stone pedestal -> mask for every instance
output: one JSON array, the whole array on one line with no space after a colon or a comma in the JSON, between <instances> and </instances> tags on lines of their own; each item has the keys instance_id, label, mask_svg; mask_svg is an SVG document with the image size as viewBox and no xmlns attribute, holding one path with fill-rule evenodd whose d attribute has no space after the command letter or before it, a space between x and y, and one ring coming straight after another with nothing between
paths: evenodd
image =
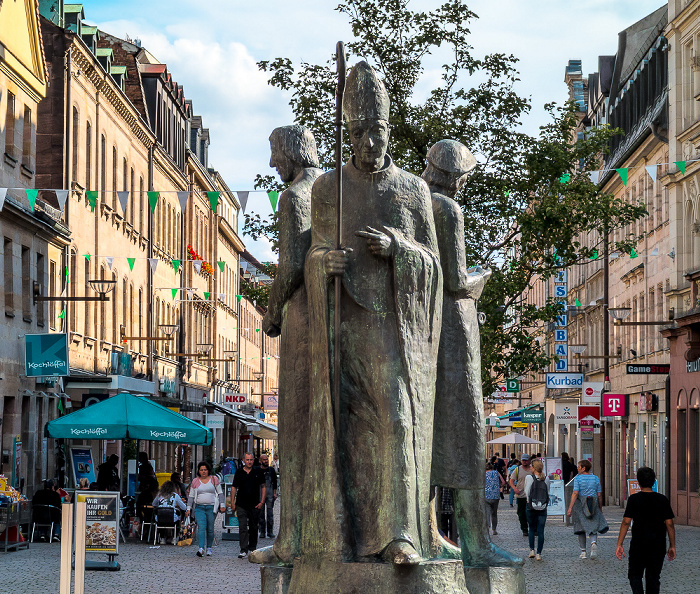
<instances>
[{"instance_id":1,"label":"stone pedestal","mask_svg":"<svg viewBox=\"0 0 700 594\"><path fill-rule=\"evenodd\" d=\"M261 567L262 579L262 594L383 594L394 592L405 594L470 594L466 587L462 562L453 560L441 560L437 561L427 561L415 566L398 566L386 563L366 563L298 562L294 569L288 568L265 566Z\"/></svg>"},{"instance_id":2,"label":"stone pedestal","mask_svg":"<svg viewBox=\"0 0 700 594\"><path fill-rule=\"evenodd\" d=\"M487 568L464 568L465 579L470 594L525 594L525 577L523 567L489 567Z\"/></svg>"}]
</instances>

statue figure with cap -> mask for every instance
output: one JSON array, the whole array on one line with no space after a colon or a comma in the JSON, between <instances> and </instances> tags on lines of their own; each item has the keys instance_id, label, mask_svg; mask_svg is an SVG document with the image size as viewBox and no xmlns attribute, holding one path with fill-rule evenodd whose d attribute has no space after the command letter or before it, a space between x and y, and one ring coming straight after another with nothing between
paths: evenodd
<instances>
[{"instance_id":1,"label":"statue figure with cap","mask_svg":"<svg viewBox=\"0 0 700 594\"><path fill-rule=\"evenodd\" d=\"M491 272L479 269L468 271L465 254L464 214L454 198L477 163L475 158L463 144L453 140L441 140L431 147L427 155L427 166L422 176L430 188L443 277L442 326L437 366L434 431L431 473L431 485L452 489L462 558L466 567L508 566L521 564L522 560L497 547L491 541L484 507L484 465L485 455L483 402L481 384L480 340L476 303ZM436 554L450 556L456 553L441 539L435 538Z\"/></svg>"},{"instance_id":2,"label":"statue figure with cap","mask_svg":"<svg viewBox=\"0 0 700 594\"><path fill-rule=\"evenodd\" d=\"M383 84L369 64L360 61L347 76L343 103L353 155L343 167L342 249L335 250L336 200L335 171L325 173L314 184L312 194L312 244L306 260L305 276L309 301L311 364L310 442L305 481L305 496L308 506L303 515L302 557L415 566L430 556L429 500L434 390L442 304L442 273L428 185L418 177L396 167L387 151L389 136L389 98ZM342 278L340 349L341 369L333 369L333 276ZM340 431L335 435L331 388L335 373L340 373Z\"/></svg>"},{"instance_id":3,"label":"statue figure with cap","mask_svg":"<svg viewBox=\"0 0 700 594\"><path fill-rule=\"evenodd\" d=\"M309 394L309 365L307 296L304 281L304 262L311 243L311 190L314 182L323 173L320 168L314 136L308 128L298 125L277 127L269 137L271 152L270 166L276 169L281 180L289 185L280 195L278 205L278 236L279 256L278 267L270 292L267 311L262 323L262 330L270 337L280 336L279 399L279 431L280 481L285 487L285 496L281 499L279 529L274 545L253 551L249 558L252 562L291 565L300 552L301 534L301 516L303 508L303 474L306 463L305 453L308 436Z\"/></svg>"}]
</instances>

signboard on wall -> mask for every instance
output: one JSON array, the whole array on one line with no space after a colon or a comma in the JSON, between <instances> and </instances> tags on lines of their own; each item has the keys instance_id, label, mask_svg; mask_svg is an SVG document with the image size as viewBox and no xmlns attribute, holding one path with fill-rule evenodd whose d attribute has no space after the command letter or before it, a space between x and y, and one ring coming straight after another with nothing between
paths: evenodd
<instances>
[{"instance_id":1,"label":"signboard on wall","mask_svg":"<svg viewBox=\"0 0 700 594\"><path fill-rule=\"evenodd\" d=\"M626 394L611 394L607 393L602 395L602 415L605 417L628 417L628 398Z\"/></svg>"},{"instance_id":2,"label":"signboard on wall","mask_svg":"<svg viewBox=\"0 0 700 594\"><path fill-rule=\"evenodd\" d=\"M562 389L581 388L583 384L583 373L546 373L546 387L550 389Z\"/></svg>"},{"instance_id":3,"label":"signboard on wall","mask_svg":"<svg viewBox=\"0 0 700 594\"><path fill-rule=\"evenodd\" d=\"M49 334L25 334L25 371L27 377L57 377L69 375L68 351L68 335L64 333L53 333Z\"/></svg>"},{"instance_id":4,"label":"signboard on wall","mask_svg":"<svg viewBox=\"0 0 700 594\"><path fill-rule=\"evenodd\" d=\"M604 384L603 382L584 382L582 389L582 403L587 404L593 404L600 405L602 392Z\"/></svg>"},{"instance_id":5,"label":"signboard on wall","mask_svg":"<svg viewBox=\"0 0 700 594\"><path fill-rule=\"evenodd\" d=\"M577 408L577 404L573 403L555 403L555 424L563 424L576 423L578 419Z\"/></svg>"},{"instance_id":6,"label":"signboard on wall","mask_svg":"<svg viewBox=\"0 0 700 594\"><path fill-rule=\"evenodd\" d=\"M278 408L278 394L272 393L265 393L263 396L263 408L265 412L277 412Z\"/></svg>"}]
</instances>

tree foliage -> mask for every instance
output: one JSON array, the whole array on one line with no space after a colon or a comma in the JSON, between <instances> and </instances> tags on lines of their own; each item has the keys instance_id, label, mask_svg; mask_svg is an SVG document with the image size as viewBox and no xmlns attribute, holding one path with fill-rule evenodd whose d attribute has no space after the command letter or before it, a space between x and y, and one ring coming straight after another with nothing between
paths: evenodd
<instances>
[{"instance_id":1,"label":"tree foliage","mask_svg":"<svg viewBox=\"0 0 700 594\"><path fill-rule=\"evenodd\" d=\"M605 230L618 228L646 214L643 204L630 204L599 192L587 173L599 169L600 158L606 153L612 135L621 132L605 128L590 131L582 138L576 138L578 119L573 105L547 107L551 118L535 137L524 133L520 123L531 107L529 100L517 94L518 73L516 57L500 53L477 57L469 43L469 25L476 17L462 0L448 0L434 11L412 11L408 0L342 0L336 10L348 17L355 38L347 44L350 65L364 58L381 74L391 99L391 129L390 152L397 165L418 175L424 170L428 148L446 137L463 142L477 157L479 164L457 198L465 215L465 240L468 265L489 266L493 272L478 306L487 316L482 331L482 354L485 393L490 393L497 381L541 370L551 361L533 337L564 308L552 299L542 308L528 303L527 294L534 284L564 268L586 262L604 251L600 242L585 246L580 237L604 237ZM260 68L270 74L269 83L290 94L290 103L297 122L310 128L315 134L323 167L334 167L334 121L336 76L334 57L322 66L308 63L294 64L286 57L258 63ZM251 232L275 238L276 223L258 219L249 223ZM432 90L425 92L426 81L436 79L435 71L426 71L426 63L437 58L445 60ZM631 237L614 248L628 253L637 238ZM348 143L343 150L349 156Z\"/></svg>"}]
</instances>

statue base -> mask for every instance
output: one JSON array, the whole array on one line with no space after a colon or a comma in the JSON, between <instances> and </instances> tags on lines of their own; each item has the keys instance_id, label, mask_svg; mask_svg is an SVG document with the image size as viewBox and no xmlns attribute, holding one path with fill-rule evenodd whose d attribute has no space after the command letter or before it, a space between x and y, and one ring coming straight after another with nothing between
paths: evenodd
<instances>
[{"instance_id":1,"label":"statue base","mask_svg":"<svg viewBox=\"0 0 700 594\"><path fill-rule=\"evenodd\" d=\"M464 573L461 561L453 560L442 560L428 561L412 566L399 566L387 563L302 562L298 560L294 568L271 566L261 566L262 585L261 594L385 594L389 592L401 592L401 594L470 594L466 587Z\"/></svg>"},{"instance_id":2,"label":"statue base","mask_svg":"<svg viewBox=\"0 0 700 594\"><path fill-rule=\"evenodd\" d=\"M525 585L525 578L524 571L522 566L514 567L500 567L494 566L485 568L467 567L464 568L465 579L470 594L525 594L526 590Z\"/></svg>"}]
</instances>

